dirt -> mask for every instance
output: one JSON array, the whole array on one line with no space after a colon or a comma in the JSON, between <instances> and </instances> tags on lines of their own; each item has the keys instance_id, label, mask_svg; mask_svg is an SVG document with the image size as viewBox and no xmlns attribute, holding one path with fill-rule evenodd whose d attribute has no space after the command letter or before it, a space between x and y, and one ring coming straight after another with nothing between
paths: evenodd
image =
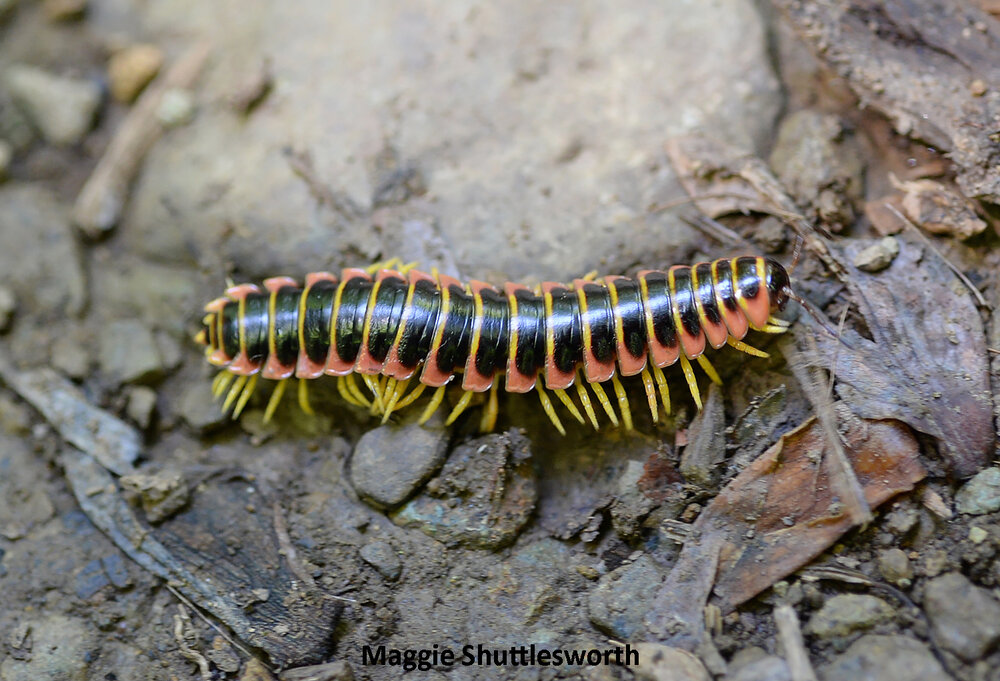
<instances>
[{"instance_id":1,"label":"dirt","mask_svg":"<svg viewBox=\"0 0 1000 681\"><path fill-rule=\"evenodd\" d=\"M684 658L685 678L796 679L898 678L899 669L930 679L1000 680L1000 496L996 482L1000 298L996 161L996 63L982 63L1000 32L997 17L940 0L830 15L793 2L627 3L467 5L387 2L367 8L309 0L292 13L264 0L239 4L91 0L84 10L56 11L56 3L0 2L0 139L12 159L0 172L0 539L0 679L393 679L409 668L401 651L536 649L533 664L421 664L406 678L674 678L668 659ZM409 418L387 424L341 399L332 381L315 381L308 415L290 394L265 424L266 388L232 422L211 399L212 372L192 339L205 304L228 284L402 258L465 279L534 284L766 251L790 267L798 231L807 239L793 276L795 290L823 312L839 341L794 302L783 316L795 322L788 341L752 335L766 359L726 349L710 355L724 382L719 390L697 369L706 410L698 412L680 370L667 371L673 410L652 422L641 381L625 381L636 430L584 427L560 410L568 435L557 434L534 396L503 395L496 434L479 435L480 400L453 426L422 430ZM130 46L153 47L165 56L159 75L132 104L110 98L108 60ZM906 79L920 77L912 57L931 46L938 71L919 91L954 95L917 121ZM14 65L43 70L41 99L78 107L53 122L3 75ZM931 182L940 207L922 229L920 211L906 211L906 188ZM600 665L542 666L541 650L600 650ZM853 269L856 256L891 232L899 245L868 272ZM128 162L95 173L126 129L150 136L125 146ZM162 101L194 103L190 121L163 122ZM613 663L620 643L642 648L638 670ZM80 225L80 193L103 220ZM949 21L921 21L920 8L938 11ZM873 70L890 61L899 83ZM100 91L100 106L75 94ZM180 94L164 81L194 83ZM694 204L688 190L713 195Z\"/></svg>"}]
</instances>

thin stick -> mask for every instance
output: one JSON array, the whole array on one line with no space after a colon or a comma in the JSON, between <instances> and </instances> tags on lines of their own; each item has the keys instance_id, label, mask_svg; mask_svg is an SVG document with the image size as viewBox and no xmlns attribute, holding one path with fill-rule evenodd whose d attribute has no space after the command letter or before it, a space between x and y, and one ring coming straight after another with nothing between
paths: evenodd
<instances>
[{"instance_id":1,"label":"thin stick","mask_svg":"<svg viewBox=\"0 0 1000 681\"><path fill-rule=\"evenodd\" d=\"M783 604L775 608L773 614L778 632L778 637L783 647L790 674L792 681L817 681L817 677L810 663L808 653L804 645L802 634L797 616L791 605Z\"/></svg>"}]
</instances>

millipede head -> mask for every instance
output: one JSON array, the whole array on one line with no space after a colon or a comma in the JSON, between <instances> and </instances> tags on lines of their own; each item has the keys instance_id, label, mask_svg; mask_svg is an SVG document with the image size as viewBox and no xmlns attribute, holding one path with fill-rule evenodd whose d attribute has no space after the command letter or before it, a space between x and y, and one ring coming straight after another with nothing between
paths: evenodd
<instances>
[{"instance_id":1,"label":"millipede head","mask_svg":"<svg viewBox=\"0 0 1000 681\"><path fill-rule=\"evenodd\" d=\"M783 266L778 262L771 258L765 258L765 276L767 289L772 307L780 310L784 308L791 296L790 281L789 275Z\"/></svg>"}]
</instances>

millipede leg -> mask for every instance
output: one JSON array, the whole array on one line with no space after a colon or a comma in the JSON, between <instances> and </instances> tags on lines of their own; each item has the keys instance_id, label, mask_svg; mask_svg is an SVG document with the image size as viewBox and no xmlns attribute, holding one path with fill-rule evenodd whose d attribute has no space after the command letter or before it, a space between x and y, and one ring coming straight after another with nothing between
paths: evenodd
<instances>
[{"instance_id":1,"label":"millipede leg","mask_svg":"<svg viewBox=\"0 0 1000 681\"><path fill-rule=\"evenodd\" d=\"M769 358L770 356L767 352L760 350L741 341L737 340L730 336L727 340L727 344L736 349L756 357Z\"/></svg>"},{"instance_id":2,"label":"millipede leg","mask_svg":"<svg viewBox=\"0 0 1000 681\"><path fill-rule=\"evenodd\" d=\"M381 388L378 380L374 375L363 374L362 379L373 395L373 399L370 406L370 410L372 414L380 414L384 412L384 406L382 402L382 397Z\"/></svg>"},{"instance_id":3,"label":"millipede leg","mask_svg":"<svg viewBox=\"0 0 1000 681\"><path fill-rule=\"evenodd\" d=\"M480 424L480 431L484 433L492 432L495 426L498 414L498 406L497 389L499 381L495 379L491 387L487 402L482 414Z\"/></svg>"},{"instance_id":4,"label":"millipede leg","mask_svg":"<svg viewBox=\"0 0 1000 681\"><path fill-rule=\"evenodd\" d=\"M588 282L597 280L598 274L598 270L592 270L584 275L581 279Z\"/></svg>"},{"instance_id":5,"label":"millipede leg","mask_svg":"<svg viewBox=\"0 0 1000 681\"><path fill-rule=\"evenodd\" d=\"M405 275L410 271L418 267L418 261L414 261L401 265L398 269L399 273Z\"/></svg>"},{"instance_id":6,"label":"millipede leg","mask_svg":"<svg viewBox=\"0 0 1000 681\"><path fill-rule=\"evenodd\" d=\"M232 382L236 379L236 375L226 371L222 371L214 378L212 386L212 394L215 399L219 399L226 391L230 386Z\"/></svg>"},{"instance_id":7,"label":"millipede leg","mask_svg":"<svg viewBox=\"0 0 1000 681\"><path fill-rule=\"evenodd\" d=\"M612 374L612 380L620 410L621 410L623 426L626 431L632 430L633 428L630 407L628 401L627 395L618 377L618 373Z\"/></svg>"},{"instance_id":8,"label":"millipede leg","mask_svg":"<svg viewBox=\"0 0 1000 681\"><path fill-rule=\"evenodd\" d=\"M270 422L282 398L287 386L287 379L278 381L267 403L263 419L265 423Z\"/></svg>"},{"instance_id":9,"label":"millipede leg","mask_svg":"<svg viewBox=\"0 0 1000 681\"><path fill-rule=\"evenodd\" d=\"M235 405L233 411L232 418L237 420L255 390L258 378L258 374L252 375L242 391L240 396Z\"/></svg>"},{"instance_id":10,"label":"millipede leg","mask_svg":"<svg viewBox=\"0 0 1000 681\"><path fill-rule=\"evenodd\" d=\"M343 399L350 404L357 406L364 406L359 402L357 401L356 397L351 394L347 384L346 376L337 376L337 385L338 391Z\"/></svg>"},{"instance_id":11,"label":"millipede leg","mask_svg":"<svg viewBox=\"0 0 1000 681\"><path fill-rule=\"evenodd\" d=\"M776 334L784 333L788 331L788 327L779 325L771 324L766 324L763 326L758 328L757 330L767 333Z\"/></svg>"},{"instance_id":12,"label":"millipede leg","mask_svg":"<svg viewBox=\"0 0 1000 681\"><path fill-rule=\"evenodd\" d=\"M653 423L658 423L658 404L655 385L649 370L648 363L643 369L641 374L644 388L646 393L648 403L650 410Z\"/></svg>"},{"instance_id":13,"label":"millipede leg","mask_svg":"<svg viewBox=\"0 0 1000 681\"><path fill-rule=\"evenodd\" d=\"M791 322L777 317L771 314L768 318L768 323L776 326L789 327L791 326Z\"/></svg>"},{"instance_id":14,"label":"millipede leg","mask_svg":"<svg viewBox=\"0 0 1000 681\"><path fill-rule=\"evenodd\" d=\"M561 435L566 435L565 430L555 410L551 401L540 382L536 386L536 387L543 409Z\"/></svg>"},{"instance_id":15,"label":"millipede leg","mask_svg":"<svg viewBox=\"0 0 1000 681\"><path fill-rule=\"evenodd\" d=\"M656 380L657 385L664 407L664 411L667 415L671 413L671 406L668 387L665 377L661 368L653 364L652 372Z\"/></svg>"},{"instance_id":16,"label":"millipede leg","mask_svg":"<svg viewBox=\"0 0 1000 681\"><path fill-rule=\"evenodd\" d=\"M406 379L402 381L396 381L386 407L385 413L382 420L383 424L387 422L392 413L397 407L400 397L408 385L410 379Z\"/></svg>"},{"instance_id":17,"label":"millipede leg","mask_svg":"<svg viewBox=\"0 0 1000 681\"><path fill-rule=\"evenodd\" d=\"M702 368L714 383L722 385L722 381L714 367L704 355L698 355L697 360Z\"/></svg>"},{"instance_id":18,"label":"millipede leg","mask_svg":"<svg viewBox=\"0 0 1000 681\"><path fill-rule=\"evenodd\" d=\"M700 411L702 408L702 403L696 379L690 362L682 352L680 358L683 371L690 390L697 407Z\"/></svg>"},{"instance_id":19,"label":"millipede leg","mask_svg":"<svg viewBox=\"0 0 1000 681\"><path fill-rule=\"evenodd\" d=\"M228 412L230 407L241 393L244 386L250 377L243 375L237 377L229 391L222 406L222 412Z\"/></svg>"},{"instance_id":20,"label":"millipede leg","mask_svg":"<svg viewBox=\"0 0 1000 681\"><path fill-rule=\"evenodd\" d=\"M355 404L367 408L371 406L371 402L364 396L356 382L356 374L350 373L345 377L347 386L350 392L355 397Z\"/></svg>"},{"instance_id":21,"label":"millipede leg","mask_svg":"<svg viewBox=\"0 0 1000 681\"><path fill-rule=\"evenodd\" d=\"M582 415L573 403L566 391L562 389L554 389L553 391L570 412L581 424L585 424L585 421Z\"/></svg>"},{"instance_id":22,"label":"millipede leg","mask_svg":"<svg viewBox=\"0 0 1000 681\"><path fill-rule=\"evenodd\" d=\"M448 426L452 424L464 411L468 406L471 401L473 395L473 391L465 391L459 401L455 406L445 421L445 425Z\"/></svg>"},{"instance_id":23,"label":"millipede leg","mask_svg":"<svg viewBox=\"0 0 1000 681\"><path fill-rule=\"evenodd\" d=\"M585 381L583 376L578 372L577 379L574 384L581 402L588 417L595 430L599 430L599 424L589 396L584 385Z\"/></svg>"},{"instance_id":24,"label":"millipede leg","mask_svg":"<svg viewBox=\"0 0 1000 681\"><path fill-rule=\"evenodd\" d=\"M298 392L297 396L299 405L303 412L309 415L314 415L314 411L309 403L308 394L308 381L300 378L298 381Z\"/></svg>"},{"instance_id":25,"label":"millipede leg","mask_svg":"<svg viewBox=\"0 0 1000 681\"><path fill-rule=\"evenodd\" d=\"M413 403L422 393L425 389L426 385L418 382L417 387L399 401L395 408L396 409L401 409Z\"/></svg>"},{"instance_id":26,"label":"millipede leg","mask_svg":"<svg viewBox=\"0 0 1000 681\"><path fill-rule=\"evenodd\" d=\"M608 397L600 383L589 383L590 387L593 391L612 424L616 427L619 425L619 420Z\"/></svg>"},{"instance_id":27,"label":"millipede leg","mask_svg":"<svg viewBox=\"0 0 1000 681\"><path fill-rule=\"evenodd\" d=\"M427 422L438 408L442 402L445 392L445 386L440 386L435 392L430 402L421 416L419 420L419 424L423 424Z\"/></svg>"}]
</instances>

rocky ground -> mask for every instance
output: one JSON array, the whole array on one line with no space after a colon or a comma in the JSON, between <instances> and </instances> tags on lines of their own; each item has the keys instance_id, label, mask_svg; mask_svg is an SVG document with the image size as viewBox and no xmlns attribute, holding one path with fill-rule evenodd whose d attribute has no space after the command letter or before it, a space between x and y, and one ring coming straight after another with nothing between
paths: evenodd
<instances>
[{"instance_id":1,"label":"rocky ground","mask_svg":"<svg viewBox=\"0 0 1000 681\"><path fill-rule=\"evenodd\" d=\"M607 650L642 643L643 667L431 667L406 678L838 680L1000 680L1000 484L993 414L1000 343L998 217L1000 82L995 58L1000 22L985 11L932 2L946 19L904 22L901 8L845 12L844 29L830 38L823 13L796 2L425 3L194 3L111 0L0 0L0 454L0 679L394 679L400 666L364 664L364 646L412 649L526 646ZM652 423L640 384L629 384L637 430L555 433L533 397L504 397L498 433L478 435L478 409L454 426L415 426L413 415L384 426L319 382L311 417L286 398L273 423L263 423L266 389L234 423L211 401L211 372L193 341L202 305L234 282L362 265L396 256L469 280L539 282L699 261L750 250L792 263L795 225L820 224L847 274L838 279L810 241L795 273L797 290L825 310L857 352L841 349L803 316L791 342L754 338L772 357L712 355L724 381L699 414L672 370L673 414ZM893 60L886 46L965 64L958 76L943 62L916 84L935 94L919 111L902 95L908 72L893 80L862 59ZM806 447L813 410L835 416L849 450L853 498ZM837 368L836 408L822 401L797 353ZM778 491L757 508L739 505L752 474ZM815 477L794 485L779 474L798 454ZM697 623L681 617L692 574L710 578L690 601ZM763 172L774 184L736 192L728 182ZM697 137L735 156L664 143ZM687 201L695 178L717 196L696 206ZM866 439L879 428L891 428L892 448ZM796 497L797 511L785 513L779 496ZM702 563L696 548L723 547ZM733 554L758 557L750 570ZM849 422L867 444L854 447Z\"/></svg>"}]
</instances>

